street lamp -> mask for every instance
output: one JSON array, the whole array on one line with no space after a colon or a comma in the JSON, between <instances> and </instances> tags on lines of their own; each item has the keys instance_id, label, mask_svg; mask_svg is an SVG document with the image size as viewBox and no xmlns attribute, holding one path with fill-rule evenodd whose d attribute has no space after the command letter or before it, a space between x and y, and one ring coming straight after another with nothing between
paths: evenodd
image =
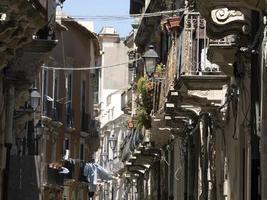
<instances>
[{"instance_id":1,"label":"street lamp","mask_svg":"<svg viewBox=\"0 0 267 200\"><path fill-rule=\"evenodd\" d=\"M108 140L110 146L113 152L113 159L114 161L115 148L116 150L117 143L117 139L113 134ZM111 200L115 199L114 198L114 186L112 182L112 186L111 190L112 189L111 194L112 196L111 195Z\"/></svg>"},{"instance_id":2,"label":"street lamp","mask_svg":"<svg viewBox=\"0 0 267 200\"><path fill-rule=\"evenodd\" d=\"M113 151L113 154L115 150L117 145L117 139L113 134L108 140L110 146Z\"/></svg>"},{"instance_id":3,"label":"street lamp","mask_svg":"<svg viewBox=\"0 0 267 200\"><path fill-rule=\"evenodd\" d=\"M41 97L40 93L38 92L36 87L33 87L30 91L30 98L31 106L33 109L35 111L40 103Z\"/></svg>"},{"instance_id":4,"label":"street lamp","mask_svg":"<svg viewBox=\"0 0 267 200\"><path fill-rule=\"evenodd\" d=\"M39 145L39 140L42 136L44 131L44 126L41 121L42 120L39 120L35 127L36 129L36 133L35 140L36 144L36 148L35 152L36 150L36 155L39 155L39 151L37 150L39 150L39 146L38 143Z\"/></svg>"},{"instance_id":5,"label":"street lamp","mask_svg":"<svg viewBox=\"0 0 267 200\"><path fill-rule=\"evenodd\" d=\"M108 153L105 151L101 153L102 159L104 162L108 156Z\"/></svg>"},{"instance_id":6,"label":"street lamp","mask_svg":"<svg viewBox=\"0 0 267 200\"><path fill-rule=\"evenodd\" d=\"M154 49L154 46L152 45L150 45L148 50L146 51L142 57L143 57L145 66L146 73L148 77L151 77L155 71L157 60L159 57L157 53Z\"/></svg>"}]
</instances>

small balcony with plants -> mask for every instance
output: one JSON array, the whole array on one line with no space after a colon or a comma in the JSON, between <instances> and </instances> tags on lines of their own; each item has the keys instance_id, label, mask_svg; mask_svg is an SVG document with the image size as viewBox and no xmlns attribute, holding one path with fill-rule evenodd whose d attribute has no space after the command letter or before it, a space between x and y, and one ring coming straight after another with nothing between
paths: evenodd
<instances>
[{"instance_id":1,"label":"small balcony with plants","mask_svg":"<svg viewBox=\"0 0 267 200\"><path fill-rule=\"evenodd\" d=\"M135 94L136 96L136 113L128 123L128 134L120 146L120 158L125 164L127 170L130 168L137 168L141 170L145 170L149 168L146 167L149 166L153 163L154 157L153 153L151 153L153 146L151 139L151 113L153 109L153 104L154 90L155 84L152 79L145 75L145 76L140 77L136 84Z\"/></svg>"}]
</instances>

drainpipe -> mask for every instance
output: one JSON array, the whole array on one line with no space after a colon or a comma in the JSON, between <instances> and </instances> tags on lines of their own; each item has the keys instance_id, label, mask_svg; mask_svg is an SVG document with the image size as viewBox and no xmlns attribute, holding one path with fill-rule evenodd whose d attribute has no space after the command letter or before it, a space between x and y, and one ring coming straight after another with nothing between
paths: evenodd
<instances>
[{"instance_id":1,"label":"drainpipe","mask_svg":"<svg viewBox=\"0 0 267 200\"><path fill-rule=\"evenodd\" d=\"M264 39L262 45L262 51L261 72L262 75L261 80L261 121L260 119L261 127L260 150L260 154L261 182L261 187L262 199L267 199L267 189L266 191L267 185L267 113L266 109L267 105L267 71L266 66L267 52L266 47L267 49L267 40L266 36L267 32L267 30L265 27L264 35ZM266 23L266 16L265 18L265 25Z\"/></svg>"},{"instance_id":2,"label":"drainpipe","mask_svg":"<svg viewBox=\"0 0 267 200\"><path fill-rule=\"evenodd\" d=\"M7 200L8 198L8 186L9 170L10 158L10 154L12 146L13 130L13 115L15 104L15 89L13 85L9 85L7 96L6 118L6 122L5 137L6 157L6 166L4 172L3 191L3 200Z\"/></svg>"},{"instance_id":3,"label":"drainpipe","mask_svg":"<svg viewBox=\"0 0 267 200\"><path fill-rule=\"evenodd\" d=\"M201 132L200 136L201 146L202 151L200 153L200 158L201 176L201 185L202 183L201 190L200 199L203 200L209 199L208 198L209 189L208 180L208 158L207 145L208 127L208 114L205 113L202 118L202 121L200 122L202 125L201 127L200 125Z\"/></svg>"}]
</instances>

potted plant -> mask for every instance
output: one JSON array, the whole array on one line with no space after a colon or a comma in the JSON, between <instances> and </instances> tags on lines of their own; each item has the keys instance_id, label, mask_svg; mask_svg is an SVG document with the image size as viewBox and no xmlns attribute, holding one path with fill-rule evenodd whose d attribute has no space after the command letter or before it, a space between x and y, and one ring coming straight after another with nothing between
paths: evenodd
<instances>
[{"instance_id":1,"label":"potted plant","mask_svg":"<svg viewBox=\"0 0 267 200\"><path fill-rule=\"evenodd\" d=\"M172 30L178 28L179 28L180 24L180 17L178 16L172 16L174 17L169 17L167 20L168 27Z\"/></svg>"},{"instance_id":2,"label":"potted plant","mask_svg":"<svg viewBox=\"0 0 267 200\"><path fill-rule=\"evenodd\" d=\"M155 78L162 77L165 71L165 64L164 66L161 62L160 64L157 64L156 69L154 75Z\"/></svg>"},{"instance_id":3,"label":"potted plant","mask_svg":"<svg viewBox=\"0 0 267 200\"><path fill-rule=\"evenodd\" d=\"M147 129L151 128L151 120L149 115L144 107L139 107L137 110L137 117L136 126L138 129L142 129L144 127Z\"/></svg>"}]
</instances>

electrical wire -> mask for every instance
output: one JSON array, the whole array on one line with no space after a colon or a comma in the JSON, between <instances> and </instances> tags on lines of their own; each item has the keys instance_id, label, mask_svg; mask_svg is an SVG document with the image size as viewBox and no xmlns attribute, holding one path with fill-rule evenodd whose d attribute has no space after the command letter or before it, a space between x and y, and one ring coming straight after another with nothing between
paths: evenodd
<instances>
[{"instance_id":1,"label":"electrical wire","mask_svg":"<svg viewBox=\"0 0 267 200\"><path fill-rule=\"evenodd\" d=\"M118 20L129 20L135 18L147 18L160 16L170 14L174 14L184 12L184 9L175 9L177 10L172 10L162 11L150 13L137 14L123 15L105 15L107 16L102 15L82 16L77 15L77 16L61 16L57 16L56 19L64 21L71 21L75 19L78 20L89 20L87 19L94 20L113 20L111 21Z\"/></svg>"},{"instance_id":2,"label":"electrical wire","mask_svg":"<svg viewBox=\"0 0 267 200\"><path fill-rule=\"evenodd\" d=\"M49 70L57 70L72 71L81 71L86 70L101 69L107 68L116 67L124 65L129 64L135 61L141 60L141 58L139 59L137 59L130 62L119 63L117 64L107 66L91 67L80 67L76 68L54 67L44 66L46 65L41 66L41 68Z\"/></svg>"}]
</instances>

